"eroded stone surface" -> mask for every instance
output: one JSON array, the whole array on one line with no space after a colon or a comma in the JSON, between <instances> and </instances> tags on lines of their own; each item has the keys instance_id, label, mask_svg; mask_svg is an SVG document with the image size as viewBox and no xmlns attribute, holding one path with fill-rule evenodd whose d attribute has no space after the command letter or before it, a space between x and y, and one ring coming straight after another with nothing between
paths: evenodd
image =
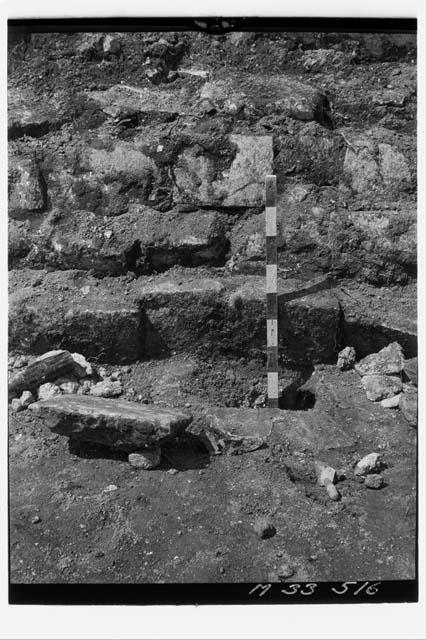
<instances>
[{"instance_id":1,"label":"eroded stone surface","mask_svg":"<svg viewBox=\"0 0 426 640\"><path fill-rule=\"evenodd\" d=\"M40 170L36 162L31 158L25 158L17 161L12 158L9 164L9 206L11 214L17 216L25 214L37 213L43 210L46 205L45 198Z\"/></svg>"},{"instance_id":2,"label":"eroded stone surface","mask_svg":"<svg viewBox=\"0 0 426 640\"><path fill-rule=\"evenodd\" d=\"M368 130L358 137L353 137L347 149L344 164L344 170L353 190L359 193L364 193L369 190L381 191L390 195L396 195L410 189L412 179L408 161L404 153L399 150L402 139L389 130L377 127Z\"/></svg>"},{"instance_id":3,"label":"eroded stone surface","mask_svg":"<svg viewBox=\"0 0 426 640\"><path fill-rule=\"evenodd\" d=\"M182 433L191 421L191 417L179 412L154 406L143 405L119 400L113 400L88 396L63 395L58 397L31 405L31 409L43 418L47 426L54 432L74 439L97 443L113 448L128 451L136 451Z\"/></svg>"},{"instance_id":4,"label":"eroded stone surface","mask_svg":"<svg viewBox=\"0 0 426 640\"><path fill-rule=\"evenodd\" d=\"M404 365L404 355L401 346L396 342L394 342L385 347L377 353L371 354L355 365L355 369L361 376L372 375L393 375L400 374Z\"/></svg>"},{"instance_id":5,"label":"eroded stone surface","mask_svg":"<svg viewBox=\"0 0 426 640\"><path fill-rule=\"evenodd\" d=\"M272 112L283 114L299 120L316 120L321 123L327 120L328 102L325 96L318 90L289 76L283 75L259 78L254 75L246 75L238 77L232 77L225 80L216 80L205 84L202 88L200 94L200 101L208 101L214 109L235 115L242 108L249 115L256 113L260 115L265 115Z\"/></svg>"},{"instance_id":6,"label":"eroded stone surface","mask_svg":"<svg viewBox=\"0 0 426 640\"><path fill-rule=\"evenodd\" d=\"M207 206L219 205L226 207L252 207L262 205L265 175L273 173L273 161L272 138L268 136L256 136L230 135L230 144L236 146L236 154L228 171L222 171L216 176L214 161L209 154L201 155L198 148L188 147L179 157L174 171L176 183L174 198L176 202L191 203Z\"/></svg>"},{"instance_id":7,"label":"eroded stone surface","mask_svg":"<svg viewBox=\"0 0 426 640\"><path fill-rule=\"evenodd\" d=\"M74 371L74 361L69 352L62 350L58 350L45 353L40 357L36 359L23 370L14 375L9 383L9 391L21 392L27 390L34 390L42 385L47 384L55 380L60 376Z\"/></svg>"}]
</instances>

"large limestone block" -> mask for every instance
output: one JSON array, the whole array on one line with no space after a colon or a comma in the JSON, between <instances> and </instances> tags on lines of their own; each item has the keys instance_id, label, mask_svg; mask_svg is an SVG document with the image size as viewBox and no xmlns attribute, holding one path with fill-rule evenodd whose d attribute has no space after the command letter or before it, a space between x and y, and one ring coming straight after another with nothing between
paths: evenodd
<instances>
[{"instance_id":1,"label":"large limestone block","mask_svg":"<svg viewBox=\"0 0 426 640\"><path fill-rule=\"evenodd\" d=\"M145 447L155 445L169 438L181 434L191 422L191 417L177 411L161 408L154 405L143 405L131 402L79 395L77 396L65 395L36 403L30 406L44 421L47 426L54 432L78 440L97 443L116 449L127 451L136 451Z\"/></svg>"},{"instance_id":2,"label":"large limestone block","mask_svg":"<svg viewBox=\"0 0 426 640\"><path fill-rule=\"evenodd\" d=\"M272 138L268 136L256 136L230 135L230 143L236 147L236 153L228 170L216 172L215 167L215 158L210 154L200 154L198 147L187 147L179 157L174 171L176 183L174 194L174 201L184 203L196 203L204 206L245 207L252 207L262 205L264 197L264 187L265 175L273 173L273 157Z\"/></svg>"},{"instance_id":3,"label":"large limestone block","mask_svg":"<svg viewBox=\"0 0 426 640\"><path fill-rule=\"evenodd\" d=\"M35 161L30 158L20 158L22 159L11 158L9 166L9 210L11 214L16 216L40 212L45 207L45 199L40 171Z\"/></svg>"},{"instance_id":4,"label":"large limestone block","mask_svg":"<svg viewBox=\"0 0 426 640\"><path fill-rule=\"evenodd\" d=\"M400 136L384 128L374 127L360 134L354 135L350 132L346 132L349 143L347 147L343 168L346 179L354 192L361 194L369 192L383 194L394 197L412 188L412 175L415 171L414 161L415 151L415 139L407 136Z\"/></svg>"},{"instance_id":5,"label":"large limestone block","mask_svg":"<svg viewBox=\"0 0 426 640\"><path fill-rule=\"evenodd\" d=\"M255 116L259 117L270 114L282 114L300 120L316 120L322 123L326 122L329 109L327 98L320 91L309 85L282 74L268 77L242 74L240 76L230 77L209 82L202 87L200 94L200 99L202 106L208 104L207 108L233 115L243 110L248 117Z\"/></svg>"},{"instance_id":6,"label":"large limestone block","mask_svg":"<svg viewBox=\"0 0 426 640\"><path fill-rule=\"evenodd\" d=\"M34 390L45 383L51 382L64 375L74 371L75 365L73 358L69 352L63 350L49 351L38 358L24 369L13 376L9 383L9 391L18 392L22 392L25 390Z\"/></svg>"},{"instance_id":7,"label":"large limestone block","mask_svg":"<svg viewBox=\"0 0 426 640\"><path fill-rule=\"evenodd\" d=\"M187 265L220 264L224 257L228 244L226 237L226 217L213 211L196 211L185 213L173 211L160 214L156 211L140 206L133 208L131 212L105 220L88 211L77 211L57 222L45 246L48 252L41 256L45 250L41 239L38 254L39 260L48 260L61 269L78 268L106 274L120 274L132 269L141 272L149 272L153 269L161 271L176 264Z\"/></svg>"},{"instance_id":8,"label":"large limestone block","mask_svg":"<svg viewBox=\"0 0 426 640\"><path fill-rule=\"evenodd\" d=\"M104 91L92 91L87 94L88 98L100 105L103 111L108 115L115 118L122 118L130 115L139 114L149 114L152 119L152 115L161 116L167 120L169 116L174 116L179 113L189 113L191 110L189 96L185 91L178 93L161 89L157 87L145 87L141 88L128 85L115 85Z\"/></svg>"}]
</instances>

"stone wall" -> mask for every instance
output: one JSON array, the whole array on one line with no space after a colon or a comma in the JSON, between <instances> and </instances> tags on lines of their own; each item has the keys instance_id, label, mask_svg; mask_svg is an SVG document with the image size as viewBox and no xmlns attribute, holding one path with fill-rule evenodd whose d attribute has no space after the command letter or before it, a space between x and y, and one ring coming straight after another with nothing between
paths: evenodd
<instances>
[{"instance_id":1,"label":"stone wall","mask_svg":"<svg viewBox=\"0 0 426 640\"><path fill-rule=\"evenodd\" d=\"M263 182L266 173L277 174L279 202L279 265L297 277L314 272L353 277L375 284L406 283L416 272L416 37L404 34L240 33L217 36L193 33L33 34L24 40L9 40L9 259L11 268L83 269L99 275L148 274L178 266L228 266L231 271L262 274L264 255Z\"/></svg>"}]
</instances>

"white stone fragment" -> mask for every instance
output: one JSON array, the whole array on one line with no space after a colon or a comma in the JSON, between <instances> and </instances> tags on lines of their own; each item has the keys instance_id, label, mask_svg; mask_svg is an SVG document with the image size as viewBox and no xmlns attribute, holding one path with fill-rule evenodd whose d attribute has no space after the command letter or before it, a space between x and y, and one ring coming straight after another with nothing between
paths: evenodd
<instances>
[{"instance_id":1,"label":"white stone fragment","mask_svg":"<svg viewBox=\"0 0 426 640\"><path fill-rule=\"evenodd\" d=\"M128 459L131 466L142 469L147 470L156 468L160 465L161 455L161 450L159 447L152 449L147 449L147 450L129 454Z\"/></svg>"},{"instance_id":2,"label":"white stone fragment","mask_svg":"<svg viewBox=\"0 0 426 640\"><path fill-rule=\"evenodd\" d=\"M38 400L46 400L52 398L56 396L61 395L61 391L60 387L53 383L48 382L40 386L38 392Z\"/></svg>"},{"instance_id":3,"label":"white stone fragment","mask_svg":"<svg viewBox=\"0 0 426 640\"><path fill-rule=\"evenodd\" d=\"M75 374L80 378L93 375L93 369L92 365L88 362L84 356L78 353L72 353L71 356L73 358L75 365Z\"/></svg>"},{"instance_id":4,"label":"white stone fragment","mask_svg":"<svg viewBox=\"0 0 426 640\"><path fill-rule=\"evenodd\" d=\"M35 401L35 399L33 395L30 391L26 390L22 393L20 400L22 407L22 408L26 408Z\"/></svg>"},{"instance_id":5,"label":"white stone fragment","mask_svg":"<svg viewBox=\"0 0 426 640\"><path fill-rule=\"evenodd\" d=\"M377 452L372 452L361 459L357 464L355 468L355 475L365 475L372 472L376 470L380 467L380 454L376 453Z\"/></svg>"}]
</instances>

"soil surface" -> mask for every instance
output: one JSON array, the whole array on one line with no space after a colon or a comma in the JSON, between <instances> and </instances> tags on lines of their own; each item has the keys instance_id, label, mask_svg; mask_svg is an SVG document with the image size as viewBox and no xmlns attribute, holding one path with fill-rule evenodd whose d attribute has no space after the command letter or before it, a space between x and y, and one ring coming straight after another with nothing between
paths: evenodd
<instances>
[{"instance_id":1,"label":"soil surface","mask_svg":"<svg viewBox=\"0 0 426 640\"><path fill-rule=\"evenodd\" d=\"M398 412L368 401L355 371L343 373L331 365L317 368L316 403L312 410L281 411L270 435L271 413L266 409L227 409L206 403L204 396L183 391L196 371L197 363L177 359L143 367L136 364L128 376L136 393L146 394L147 368L160 386L154 402L179 407L194 414L193 435L164 450L160 469L149 471L134 470L122 456L92 446L70 446L67 439L51 433L30 411L10 416L10 440L11 576L13 582L264 582L285 563L295 571L289 579L301 581L411 579L415 574L415 528L416 518L415 431ZM206 415L216 415L222 425L234 433L266 436L265 448L240 455L209 456L196 436L197 425L205 423ZM362 456L373 451L382 454L384 487L379 490L369 489L354 476L353 466ZM314 470L314 460L321 459L340 471L342 479L336 484L342 500L331 503L323 487L318 485ZM278 533L266 541L255 535L254 526L259 517L270 517ZM216 377L210 385L217 390Z\"/></svg>"}]
</instances>

